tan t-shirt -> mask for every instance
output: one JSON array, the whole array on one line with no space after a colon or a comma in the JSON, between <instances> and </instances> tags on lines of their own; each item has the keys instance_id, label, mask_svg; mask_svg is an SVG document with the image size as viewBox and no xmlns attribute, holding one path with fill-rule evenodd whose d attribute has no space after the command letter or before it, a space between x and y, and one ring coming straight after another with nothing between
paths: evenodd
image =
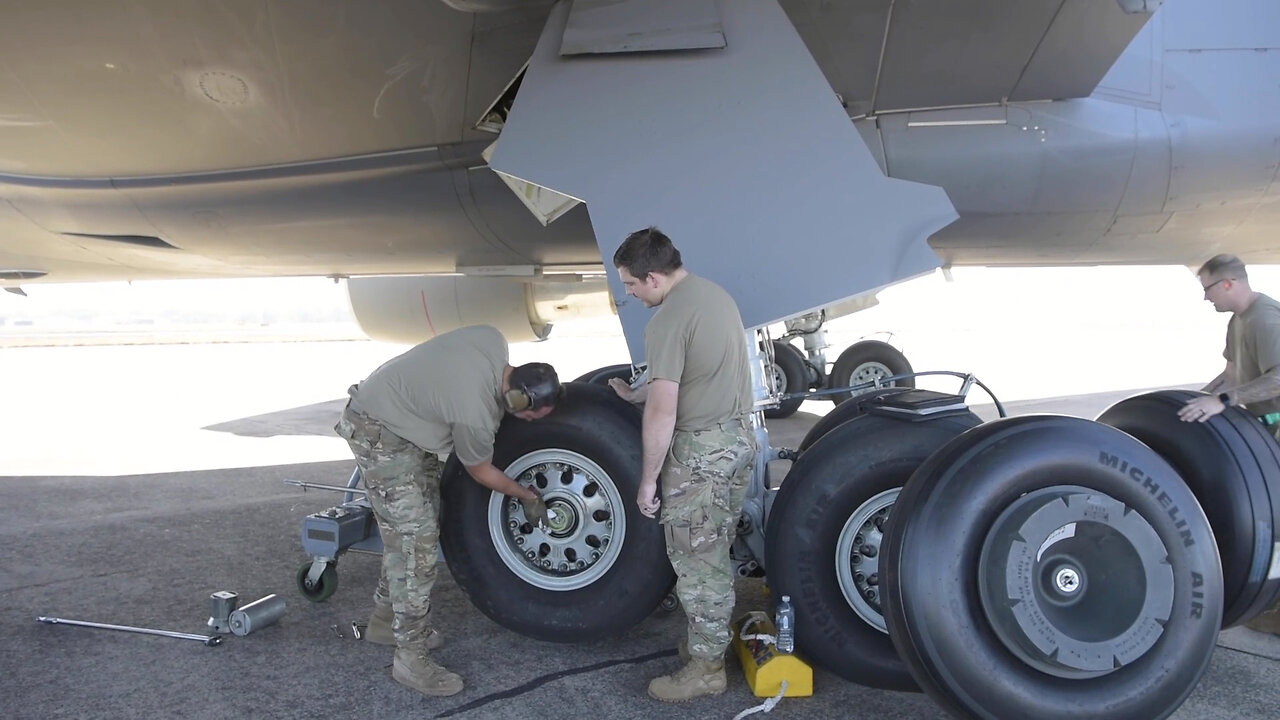
<instances>
[{"instance_id":1,"label":"tan t-shirt","mask_svg":"<svg viewBox=\"0 0 1280 720\"><path fill-rule=\"evenodd\" d=\"M495 436L504 412L500 391L503 372L508 362L508 345L501 333L491 326L472 326L458 329L433 338L384 363L359 385L353 399L353 407L378 421L393 432L418 446L443 458L453 450L464 465L475 465L491 460Z\"/></svg>"},{"instance_id":2,"label":"tan t-shirt","mask_svg":"<svg viewBox=\"0 0 1280 720\"><path fill-rule=\"evenodd\" d=\"M652 378L679 382L676 429L691 432L707 429L719 423L727 422L749 411L752 406L752 395L743 324L736 303L726 291L711 281L689 274L670 290L645 330L646 357Z\"/></svg>"},{"instance_id":3,"label":"tan t-shirt","mask_svg":"<svg viewBox=\"0 0 1280 720\"><path fill-rule=\"evenodd\" d=\"M1238 384L1244 384L1261 376L1271 369L1280 365L1280 303L1266 295L1259 294L1255 301L1243 312L1232 316L1228 324L1226 347L1224 357L1235 365ZM1260 416L1280 411L1280 397L1248 404L1247 409L1252 413Z\"/></svg>"}]
</instances>

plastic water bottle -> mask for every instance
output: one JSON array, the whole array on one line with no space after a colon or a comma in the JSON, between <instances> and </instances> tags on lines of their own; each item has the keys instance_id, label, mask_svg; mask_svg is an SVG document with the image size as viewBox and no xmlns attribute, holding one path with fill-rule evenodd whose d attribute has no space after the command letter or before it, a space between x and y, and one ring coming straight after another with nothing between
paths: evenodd
<instances>
[{"instance_id":1,"label":"plastic water bottle","mask_svg":"<svg viewBox=\"0 0 1280 720\"><path fill-rule=\"evenodd\" d=\"M794 609L791 604L789 595L783 595L777 608L775 617L776 633L776 648L779 652L789 654L794 651L794 637L795 615Z\"/></svg>"}]
</instances>

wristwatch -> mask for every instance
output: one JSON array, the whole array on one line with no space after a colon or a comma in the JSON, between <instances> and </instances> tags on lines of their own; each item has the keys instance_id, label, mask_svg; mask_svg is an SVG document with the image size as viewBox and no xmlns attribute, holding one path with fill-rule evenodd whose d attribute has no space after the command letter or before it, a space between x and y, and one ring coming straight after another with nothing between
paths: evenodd
<instances>
[{"instance_id":1,"label":"wristwatch","mask_svg":"<svg viewBox=\"0 0 1280 720\"><path fill-rule=\"evenodd\" d=\"M1230 400L1229 394L1226 392L1222 392L1217 395L1217 399L1226 407L1230 407L1232 404Z\"/></svg>"}]
</instances>

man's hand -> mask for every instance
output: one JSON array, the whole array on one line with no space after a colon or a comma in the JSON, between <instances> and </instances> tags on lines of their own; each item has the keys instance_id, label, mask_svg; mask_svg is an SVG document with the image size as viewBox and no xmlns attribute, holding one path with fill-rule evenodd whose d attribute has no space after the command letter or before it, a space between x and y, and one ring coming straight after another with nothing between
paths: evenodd
<instances>
[{"instance_id":1,"label":"man's hand","mask_svg":"<svg viewBox=\"0 0 1280 720\"><path fill-rule=\"evenodd\" d=\"M529 522L536 526L545 525L548 519L548 510L546 504L538 493L531 489L532 497L527 499L523 498L520 501L523 507L525 515Z\"/></svg>"},{"instance_id":2,"label":"man's hand","mask_svg":"<svg viewBox=\"0 0 1280 720\"><path fill-rule=\"evenodd\" d=\"M631 388L627 382L619 378L610 378L608 381L609 386L613 389L618 396L629 403L636 403L636 392Z\"/></svg>"},{"instance_id":3,"label":"man's hand","mask_svg":"<svg viewBox=\"0 0 1280 720\"><path fill-rule=\"evenodd\" d=\"M1179 419L1185 422L1205 422L1210 418L1225 411L1225 406L1216 396L1204 396L1194 398L1188 401L1178 412Z\"/></svg>"},{"instance_id":4,"label":"man's hand","mask_svg":"<svg viewBox=\"0 0 1280 720\"><path fill-rule=\"evenodd\" d=\"M656 481L642 481L637 498L638 505L642 514L651 518L655 517L661 503L657 490L657 486Z\"/></svg>"}]
</instances>

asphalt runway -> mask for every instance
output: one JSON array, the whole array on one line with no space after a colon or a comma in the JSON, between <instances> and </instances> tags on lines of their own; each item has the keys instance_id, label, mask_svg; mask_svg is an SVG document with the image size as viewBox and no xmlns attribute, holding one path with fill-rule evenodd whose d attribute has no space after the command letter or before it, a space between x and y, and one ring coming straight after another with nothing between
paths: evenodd
<instances>
[{"instance_id":1,"label":"asphalt runway","mask_svg":"<svg viewBox=\"0 0 1280 720\"><path fill-rule=\"evenodd\" d=\"M340 588L327 603L308 603L295 591L295 571L305 560L298 533L302 517L340 502L338 494L286 486L285 479L342 485L353 465L331 430L346 388L389 354L375 343L307 343L284 346L246 345L5 350L1 355L9 411L1 421L0 506L4 508L0 620L7 632L0 664L0 692L7 716L18 718L309 718L422 717L730 718L757 703L733 659L726 694L679 705L661 704L645 695L647 681L678 666L673 649L683 629L683 615L659 611L618 638L573 646L530 640L497 625L478 612L444 570L433 594L436 621L447 642L435 657L467 680L464 692L434 700L402 688L390 678L391 650L352 639L350 624L368 618L379 558L349 553L339 563ZM1174 718L1273 720L1280 705L1280 638L1237 628L1223 633L1207 674ZM220 648L183 640L37 623L41 615L200 633L208 616L208 596L218 590L236 590L244 603L275 592L289 603L282 621L245 637L228 636ZM945 718L925 695L868 689L817 670L813 698L784 698L768 718ZM1135 390L1007 403L1012 413L1055 412L1090 417ZM803 411L793 418L770 423L773 445L794 447L818 415ZM738 613L771 606L762 580L740 580ZM565 370L598 362L586 342ZM803 410L823 411L830 405L808 401Z\"/></svg>"}]
</instances>

